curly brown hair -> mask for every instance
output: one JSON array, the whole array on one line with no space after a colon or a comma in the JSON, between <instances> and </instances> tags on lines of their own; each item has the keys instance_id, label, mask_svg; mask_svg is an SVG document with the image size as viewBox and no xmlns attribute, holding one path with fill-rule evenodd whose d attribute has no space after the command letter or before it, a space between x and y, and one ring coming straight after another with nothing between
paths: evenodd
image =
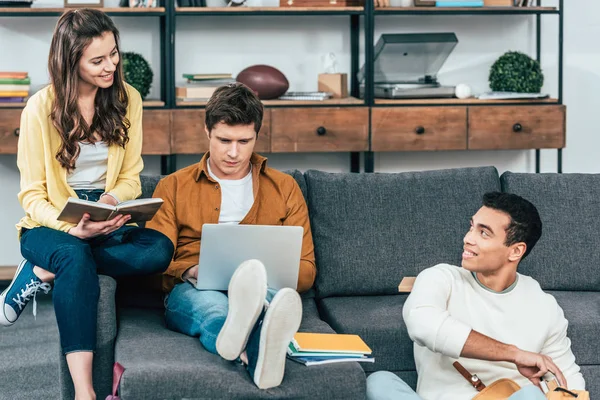
<instances>
[{"instance_id":1,"label":"curly brown hair","mask_svg":"<svg viewBox=\"0 0 600 400\"><path fill-rule=\"evenodd\" d=\"M91 125L88 125L80 111L78 104L79 90L79 62L84 51L94 38L100 37L107 32L112 32L119 52L119 32L110 18L100 10L90 9L78 9L65 12L58 21L52 37L48 65L51 84L54 94L54 100L50 116L54 126L61 136L62 143L55 157L66 170L73 170L80 151L78 143L82 141L96 142L95 133L109 145L118 144L124 148L129 139L128 134L130 123L125 116L129 99L123 79L123 72L121 62L116 67L113 84L108 88L99 88L95 97L95 113Z\"/></svg>"}]
</instances>

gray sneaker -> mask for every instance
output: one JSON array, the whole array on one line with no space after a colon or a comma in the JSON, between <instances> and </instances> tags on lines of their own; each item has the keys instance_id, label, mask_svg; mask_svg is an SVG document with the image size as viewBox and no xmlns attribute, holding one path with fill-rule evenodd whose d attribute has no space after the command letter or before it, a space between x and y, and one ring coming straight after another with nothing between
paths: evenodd
<instances>
[{"instance_id":1,"label":"gray sneaker","mask_svg":"<svg viewBox=\"0 0 600 400\"><path fill-rule=\"evenodd\" d=\"M249 260L242 263L235 271L229 283L228 292L229 309L225 322L217 338L216 347L218 354L226 360L236 360L245 349L249 336L257 321L264 307L267 290L267 274L264 266L259 260Z\"/></svg>"}]
</instances>

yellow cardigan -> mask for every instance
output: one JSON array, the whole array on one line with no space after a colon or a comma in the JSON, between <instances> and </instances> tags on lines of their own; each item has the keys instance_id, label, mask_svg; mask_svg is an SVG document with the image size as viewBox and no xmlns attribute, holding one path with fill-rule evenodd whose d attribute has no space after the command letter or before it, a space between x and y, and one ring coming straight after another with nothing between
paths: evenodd
<instances>
[{"instance_id":1,"label":"yellow cardigan","mask_svg":"<svg viewBox=\"0 0 600 400\"><path fill-rule=\"evenodd\" d=\"M75 225L57 220L58 215L69 197L77 197L76 192L67 184L67 170L57 161L56 156L61 143L60 135L52 123L50 116L54 95L50 85L32 95L23 111L21 117L17 157L17 164L20 171L20 190L18 198L26 214L16 226L20 236L22 228L31 228L43 226L66 232ZM143 168L143 162L141 157L142 141L142 100L138 91L126 83L129 101L126 116L131 124L128 132L129 140L124 149L117 145L110 146L108 154L106 185L105 192L109 192L121 201L131 200L141 196L141 187L139 175Z\"/></svg>"}]
</instances>

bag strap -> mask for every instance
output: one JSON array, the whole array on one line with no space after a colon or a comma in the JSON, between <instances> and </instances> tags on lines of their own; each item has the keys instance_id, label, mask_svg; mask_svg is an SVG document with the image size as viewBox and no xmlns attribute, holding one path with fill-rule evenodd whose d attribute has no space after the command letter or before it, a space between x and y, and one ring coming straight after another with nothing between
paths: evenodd
<instances>
[{"instance_id":1,"label":"bag strap","mask_svg":"<svg viewBox=\"0 0 600 400\"><path fill-rule=\"evenodd\" d=\"M125 370L125 369L120 363L116 362L115 361L113 368L113 379L112 394L113 396L117 396L118 388L119 390L120 381Z\"/></svg>"},{"instance_id":2,"label":"bag strap","mask_svg":"<svg viewBox=\"0 0 600 400\"><path fill-rule=\"evenodd\" d=\"M480 392L487 387L475 374L472 374L457 361L452 364L457 370L475 389Z\"/></svg>"}]
</instances>

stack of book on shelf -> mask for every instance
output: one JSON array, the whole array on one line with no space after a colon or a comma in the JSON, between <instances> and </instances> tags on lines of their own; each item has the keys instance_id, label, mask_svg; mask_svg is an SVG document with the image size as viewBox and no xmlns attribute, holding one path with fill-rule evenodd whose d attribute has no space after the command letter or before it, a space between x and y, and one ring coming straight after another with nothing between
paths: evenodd
<instances>
[{"instance_id":1,"label":"stack of book on shelf","mask_svg":"<svg viewBox=\"0 0 600 400\"><path fill-rule=\"evenodd\" d=\"M29 94L30 86L30 80L27 72L4 72L0 71L0 103L24 103Z\"/></svg>"},{"instance_id":2,"label":"stack of book on shelf","mask_svg":"<svg viewBox=\"0 0 600 400\"><path fill-rule=\"evenodd\" d=\"M332 363L347 362L369 362L373 363L374 359L371 355L372 351L358 335L344 334L335 334L313 333L297 332L294 337L288 348L287 353L288 358L292 360L308 366Z\"/></svg>"},{"instance_id":3,"label":"stack of book on shelf","mask_svg":"<svg viewBox=\"0 0 600 400\"><path fill-rule=\"evenodd\" d=\"M484 7L484 0L436 0L436 7Z\"/></svg>"},{"instance_id":4,"label":"stack of book on shelf","mask_svg":"<svg viewBox=\"0 0 600 400\"><path fill-rule=\"evenodd\" d=\"M217 73L213 74L183 74L183 76L187 81L185 84L176 86L176 97L178 101L206 101L211 97L215 90L221 86L233 83L235 82L231 74L225 73Z\"/></svg>"}]
</instances>

